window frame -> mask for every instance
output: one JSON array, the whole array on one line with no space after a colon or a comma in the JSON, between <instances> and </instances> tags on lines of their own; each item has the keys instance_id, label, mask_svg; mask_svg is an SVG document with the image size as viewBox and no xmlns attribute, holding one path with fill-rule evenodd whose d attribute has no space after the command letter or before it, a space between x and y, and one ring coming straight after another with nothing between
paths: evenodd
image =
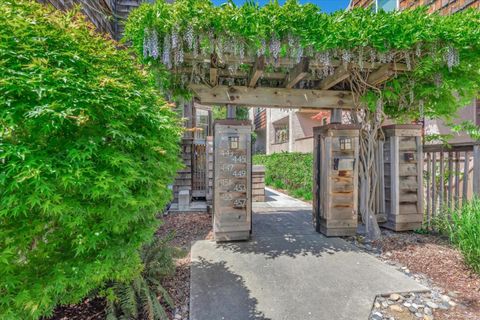
<instances>
[{"instance_id":1,"label":"window frame","mask_svg":"<svg viewBox=\"0 0 480 320\"><path fill-rule=\"evenodd\" d=\"M379 0L375 0L375 13L378 13L379 9L379 5L378 4ZM398 11L400 7L400 0L395 0L396 4L396 6L395 10L392 11Z\"/></svg>"}]
</instances>

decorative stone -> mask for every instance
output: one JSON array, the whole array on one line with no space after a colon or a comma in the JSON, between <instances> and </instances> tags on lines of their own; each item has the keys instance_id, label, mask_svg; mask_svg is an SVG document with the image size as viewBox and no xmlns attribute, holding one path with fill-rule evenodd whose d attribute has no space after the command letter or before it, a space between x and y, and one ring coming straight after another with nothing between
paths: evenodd
<instances>
[{"instance_id":1,"label":"decorative stone","mask_svg":"<svg viewBox=\"0 0 480 320\"><path fill-rule=\"evenodd\" d=\"M380 313L379 312L375 312L374 314L373 312L371 319L374 320L383 320L383 315Z\"/></svg>"},{"instance_id":2,"label":"decorative stone","mask_svg":"<svg viewBox=\"0 0 480 320\"><path fill-rule=\"evenodd\" d=\"M450 306L448 303L441 303L439 306L440 309L444 310L448 310Z\"/></svg>"},{"instance_id":3,"label":"decorative stone","mask_svg":"<svg viewBox=\"0 0 480 320\"><path fill-rule=\"evenodd\" d=\"M439 308L438 304L435 303L431 301L427 301L426 305L431 308L433 309L437 309Z\"/></svg>"},{"instance_id":4,"label":"decorative stone","mask_svg":"<svg viewBox=\"0 0 480 320\"><path fill-rule=\"evenodd\" d=\"M423 318L423 314L419 312L416 312L415 315L417 318Z\"/></svg>"},{"instance_id":5,"label":"decorative stone","mask_svg":"<svg viewBox=\"0 0 480 320\"><path fill-rule=\"evenodd\" d=\"M392 294L391 294L389 298L390 300L395 301L399 300L401 297L399 294L394 293Z\"/></svg>"},{"instance_id":6,"label":"decorative stone","mask_svg":"<svg viewBox=\"0 0 480 320\"><path fill-rule=\"evenodd\" d=\"M381 306L379 302L375 302L374 304L374 308L377 309L379 309Z\"/></svg>"},{"instance_id":7,"label":"decorative stone","mask_svg":"<svg viewBox=\"0 0 480 320\"><path fill-rule=\"evenodd\" d=\"M453 301L451 300L448 302L451 307L454 307L458 304Z\"/></svg>"},{"instance_id":8,"label":"decorative stone","mask_svg":"<svg viewBox=\"0 0 480 320\"><path fill-rule=\"evenodd\" d=\"M392 305L389 307L391 311L398 312L404 312L404 310L401 306L397 305Z\"/></svg>"}]
</instances>

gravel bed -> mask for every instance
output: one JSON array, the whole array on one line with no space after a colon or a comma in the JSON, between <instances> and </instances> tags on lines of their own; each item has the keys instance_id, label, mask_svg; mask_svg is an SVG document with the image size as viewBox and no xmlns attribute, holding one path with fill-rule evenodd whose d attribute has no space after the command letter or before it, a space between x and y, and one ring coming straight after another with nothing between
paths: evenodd
<instances>
[{"instance_id":1,"label":"gravel bed","mask_svg":"<svg viewBox=\"0 0 480 320\"><path fill-rule=\"evenodd\" d=\"M380 320L389 320L420 319L429 320L433 319L456 320L480 320L480 276L467 267L460 252L449 244L447 239L440 236L418 234L411 232L403 232L397 233L382 229L382 239L373 243L367 243L362 236L352 237L347 239L362 249L392 265L402 272L429 288L432 292L425 294L403 293L396 302L388 297L378 297L372 310L371 319Z\"/></svg>"}]
</instances>

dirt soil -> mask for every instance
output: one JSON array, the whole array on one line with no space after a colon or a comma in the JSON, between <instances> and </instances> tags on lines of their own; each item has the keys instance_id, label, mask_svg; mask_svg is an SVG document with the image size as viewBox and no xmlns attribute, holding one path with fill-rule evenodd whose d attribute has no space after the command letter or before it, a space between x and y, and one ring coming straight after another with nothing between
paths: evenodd
<instances>
[{"instance_id":1,"label":"dirt soil","mask_svg":"<svg viewBox=\"0 0 480 320\"><path fill-rule=\"evenodd\" d=\"M173 298L176 307L167 311L170 319L188 319L189 304L190 256L190 246L192 241L203 239L212 239L212 216L206 213L190 213L186 214L173 214L164 216L164 223L157 232L157 236L163 237L174 230L175 234L171 245L184 249L189 255L175 261L177 268L174 275L166 279L163 284ZM105 319L105 303L104 299L96 298L94 299L86 299L82 302L74 305L62 306L56 308L52 317L44 319L53 320L98 320Z\"/></svg>"},{"instance_id":2,"label":"dirt soil","mask_svg":"<svg viewBox=\"0 0 480 320\"><path fill-rule=\"evenodd\" d=\"M386 232L381 240L376 244L382 248L382 257L388 260L397 262L407 267L411 272L425 275L437 286L444 289L447 293L453 296L458 305L454 308L448 311L436 310L434 313L435 319L454 320L480 320L480 275L476 274L466 265L460 252L451 246L446 239L438 236L417 234L409 232L400 233Z\"/></svg>"}]
</instances>

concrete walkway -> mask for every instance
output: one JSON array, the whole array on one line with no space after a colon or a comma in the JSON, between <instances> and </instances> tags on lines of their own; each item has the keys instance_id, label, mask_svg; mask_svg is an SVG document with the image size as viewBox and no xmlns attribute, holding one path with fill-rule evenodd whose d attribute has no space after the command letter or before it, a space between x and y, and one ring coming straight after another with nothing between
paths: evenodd
<instances>
[{"instance_id":1,"label":"concrete walkway","mask_svg":"<svg viewBox=\"0 0 480 320\"><path fill-rule=\"evenodd\" d=\"M192 247L191 287L190 298L190 320L209 320L284 319L367 320L376 295L397 292L423 291L427 289L405 275L368 254L360 251L354 246L339 238L327 238L315 232L311 224L311 208L307 204L270 190L267 196L270 201L279 203L254 206L253 225L253 236L251 241L217 244L212 241L197 241ZM293 207L276 207L283 202Z\"/></svg>"}]
</instances>

